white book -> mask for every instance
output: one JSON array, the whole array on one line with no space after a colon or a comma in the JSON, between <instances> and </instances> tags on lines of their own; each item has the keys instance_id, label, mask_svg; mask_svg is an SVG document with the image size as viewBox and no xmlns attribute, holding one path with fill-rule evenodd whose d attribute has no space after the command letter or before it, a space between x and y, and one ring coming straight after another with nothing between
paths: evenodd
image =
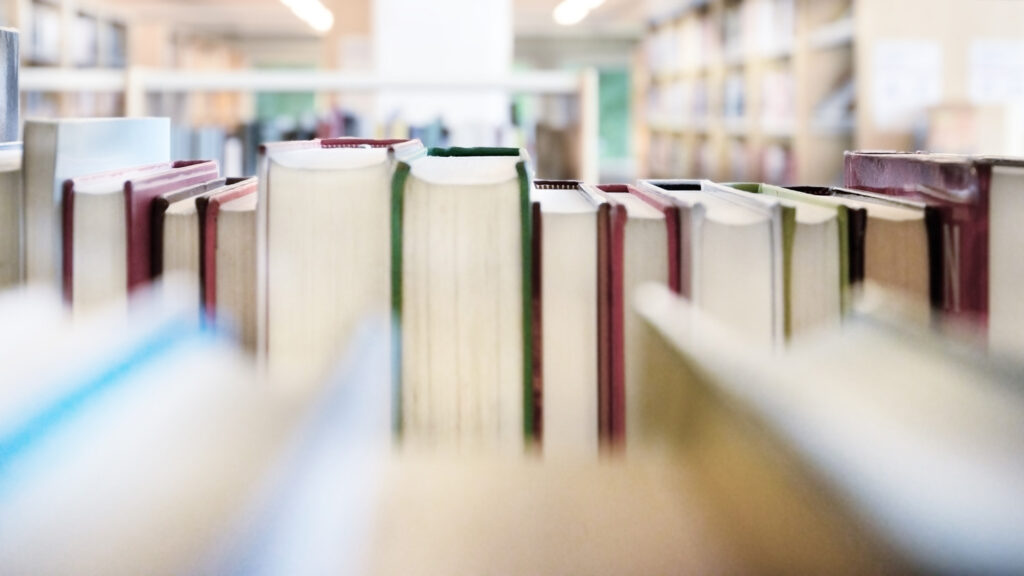
<instances>
[{"instance_id":1,"label":"white book","mask_svg":"<svg viewBox=\"0 0 1024 576\"><path fill-rule=\"evenodd\" d=\"M22 182L21 178L22 148L21 143L0 144L0 290L19 284L22 278Z\"/></svg>"},{"instance_id":2,"label":"white book","mask_svg":"<svg viewBox=\"0 0 1024 576\"><path fill-rule=\"evenodd\" d=\"M543 452L547 455L596 455L600 443L599 416L599 389L601 374L610 371L610 367L602 368L599 362L608 361L607 352L602 355L599 320L602 294L599 283L607 273L601 274L600 267L604 264L599 244L599 228L602 224L599 210L603 205L606 219L608 210L607 201L587 186L572 181L535 181L531 199L540 206L540 216L534 223L534 234L540 245L534 254L541 260L533 265L539 270L541 347L540 366L534 366L540 377Z\"/></svg>"},{"instance_id":3,"label":"white book","mask_svg":"<svg viewBox=\"0 0 1024 576\"><path fill-rule=\"evenodd\" d=\"M262 150L257 209L257 321L258 331L257 350L271 379L302 388L321 379L346 350L355 328L369 316L387 315L390 301L391 221L391 180L397 161L424 153L419 141L374 141L339 139L267 144Z\"/></svg>"},{"instance_id":4,"label":"white book","mask_svg":"<svg viewBox=\"0 0 1024 576\"><path fill-rule=\"evenodd\" d=\"M170 161L170 122L168 118L82 118L53 120L27 120L25 124L23 173L25 210L24 234L25 276L28 282L59 286L61 267L61 189L65 180L87 174Z\"/></svg>"},{"instance_id":5,"label":"white book","mask_svg":"<svg viewBox=\"0 0 1024 576\"><path fill-rule=\"evenodd\" d=\"M670 198L680 209L680 244L681 293L698 307L751 340L769 347L781 343L784 337L783 267L782 256L782 216L780 210L709 182L691 181L640 181L641 189Z\"/></svg>"},{"instance_id":6,"label":"white book","mask_svg":"<svg viewBox=\"0 0 1024 576\"><path fill-rule=\"evenodd\" d=\"M480 156L430 156L400 167L395 183L399 264L395 263L395 316L397 320L400 370L396 375L401 392L400 424L405 439L430 442L484 444L520 450L527 435L533 432L532 414L531 243L528 160L522 152L511 149L502 152L515 155L493 155L485 148Z\"/></svg>"},{"instance_id":7,"label":"white book","mask_svg":"<svg viewBox=\"0 0 1024 576\"><path fill-rule=\"evenodd\" d=\"M770 206L779 206L784 214L783 227L783 256L786 317L785 324L787 338L797 338L816 331L836 327L842 316L842 286L839 215L836 208L799 200L791 191L765 184L738 183L725 185L726 189L737 190L754 200Z\"/></svg>"}]
</instances>

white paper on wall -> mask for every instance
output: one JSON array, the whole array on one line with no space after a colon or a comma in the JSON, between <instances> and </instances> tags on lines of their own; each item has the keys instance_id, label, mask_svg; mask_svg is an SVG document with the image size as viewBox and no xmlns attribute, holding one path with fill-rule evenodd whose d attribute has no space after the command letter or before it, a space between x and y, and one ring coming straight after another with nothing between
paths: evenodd
<instances>
[{"instance_id":1,"label":"white paper on wall","mask_svg":"<svg viewBox=\"0 0 1024 576\"><path fill-rule=\"evenodd\" d=\"M996 104L1020 102L1024 101L1024 40L1016 39L979 39L972 41L969 50L969 98L973 104Z\"/></svg>"},{"instance_id":2,"label":"white paper on wall","mask_svg":"<svg viewBox=\"0 0 1024 576\"><path fill-rule=\"evenodd\" d=\"M872 91L872 106L876 128L881 130L910 131L922 117L927 107L940 103L943 93L943 58L941 46L935 42L919 40L882 40L874 45L872 67L875 72Z\"/></svg>"}]
</instances>

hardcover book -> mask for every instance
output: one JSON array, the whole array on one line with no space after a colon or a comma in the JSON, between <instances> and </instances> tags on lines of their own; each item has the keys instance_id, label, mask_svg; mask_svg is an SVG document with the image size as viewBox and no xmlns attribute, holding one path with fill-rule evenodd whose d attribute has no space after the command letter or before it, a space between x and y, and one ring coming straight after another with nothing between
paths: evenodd
<instances>
[{"instance_id":1,"label":"hardcover book","mask_svg":"<svg viewBox=\"0 0 1024 576\"><path fill-rule=\"evenodd\" d=\"M678 211L675 206L651 194L627 185L604 185L598 187L610 204L611 231L610 235L611 317L611 376L607 407L608 437L613 444L621 445L633 439L636 420L634 412L639 370L638 362L639 354L637 335L639 324L632 305L637 287L648 282L663 284L678 291Z\"/></svg>"},{"instance_id":2,"label":"hardcover book","mask_svg":"<svg viewBox=\"0 0 1024 576\"><path fill-rule=\"evenodd\" d=\"M430 442L474 442L518 449L533 434L532 221L528 157L515 148L439 149L411 163L400 162L395 174L392 199L392 308L393 312L396 404L395 423L407 439Z\"/></svg>"},{"instance_id":3,"label":"hardcover book","mask_svg":"<svg viewBox=\"0 0 1024 576\"><path fill-rule=\"evenodd\" d=\"M258 353L272 379L301 387L323 378L341 356L357 326L368 316L387 314L390 299L391 223L391 180L397 163L425 153L418 140L367 140L343 138L266 144L262 147L257 210L257 292Z\"/></svg>"},{"instance_id":4,"label":"hardcover book","mask_svg":"<svg viewBox=\"0 0 1024 576\"><path fill-rule=\"evenodd\" d=\"M22 215L23 211L22 184L22 151L20 143L0 144L0 290L20 284L22 277Z\"/></svg>"},{"instance_id":5,"label":"hardcover book","mask_svg":"<svg viewBox=\"0 0 1024 576\"><path fill-rule=\"evenodd\" d=\"M596 454L600 443L604 440L599 417L601 390L610 386L610 349L608 345L609 301L608 219L610 205L597 190L575 181L536 180L531 198L539 209L534 212L534 335L534 393L535 419L545 454L572 453Z\"/></svg>"},{"instance_id":6,"label":"hardcover book","mask_svg":"<svg viewBox=\"0 0 1024 576\"><path fill-rule=\"evenodd\" d=\"M678 180L652 180L639 183L642 189L673 202L679 208L681 225L679 231L680 293L701 309L754 342L767 346L781 345L785 338L784 258L783 243L785 220L782 205L760 202L751 195L706 181Z\"/></svg>"},{"instance_id":7,"label":"hardcover book","mask_svg":"<svg viewBox=\"0 0 1024 576\"><path fill-rule=\"evenodd\" d=\"M29 120L25 121L23 175L25 220L24 229L25 279L31 283L43 283L55 288L61 286L62 212L63 185L66 180L85 175L170 161L170 122L168 118L84 118L52 120Z\"/></svg>"},{"instance_id":8,"label":"hardcover book","mask_svg":"<svg viewBox=\"0 0 1024 576\"><path fill-rule=\"evenodd\" d=\"M1019 287L1024 278L1024 236L1016 216L1024 212L1024 160L932 154L847 152L845 159L845 183L847 187L918 201L932 207L935 216L929 227L929 244L933 270L941 270L940 282L932 282L931 303L954 323L976 326L985 334L993 350L1024 354L1024 301L1019 296Z\"/></svg>"},{"instance_id":9,"label":"hardcover book","mask_svg":"<svg viewBox=\"0 0 1024 576\"><path fill-rule=\"evenodd\" d=\"M67 180L64 185L63 202L63 291L65 299L76 311L112 301L126 299L130 292L149 283L153 277L151 257L153 252L152 205L155 198L173 191L190 189L219 178L219 169L214 161L182 161L171 164L156 164L132 169L101 173Z\"/></svg>"},{"instance_id":10,"label":"hardcover book","mask_svg":"<svg viewBox=\"0 0 1024 576\"><path fill-rule=\"evenodd\" d=\"M236 334L246 350L255 351L256 342L256 217L258 183L256 177L223 187L196 199L199 217L201 221L200 268L202 306L204 317L222 332Z\"/></svg>"}]
</instances>

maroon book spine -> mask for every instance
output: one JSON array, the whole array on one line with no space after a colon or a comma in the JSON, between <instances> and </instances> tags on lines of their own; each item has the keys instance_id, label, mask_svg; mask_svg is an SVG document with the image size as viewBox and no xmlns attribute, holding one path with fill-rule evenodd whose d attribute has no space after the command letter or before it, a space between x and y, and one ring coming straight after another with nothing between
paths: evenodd
<instances>
[{"instance_id":1,"label":"maroon book spine","mask_svg":"<svg viewBox=\"0 0 1024 576\"><path fill-rule=\"evenodd\" d=\"M147 178L133 180L126 182L124 187L127 230L127 288L129 292L148 283L153 276L153 265L151 261L153 239L151 214L154 200L161 195L206 183L219 177L219 168L214 161L189 161L175 163L172 169Z\"/></svg>"},{"instance_id":2,"label":"maroon book spine","mask_svg":"<svg viewBox=\"0 0 1024 576\"><path fill-rule=\"evenodd\" d=\"M625 206L614 201L614 193L628 193L628 187L620 185L603 185L598 188L604 192L609 200L609 230L608 239L609 249L608 260L610 308L609 330L610 364L611 368L607 394L606 416L607 428L606 434L611 446L621 446L625 439L625 419L626 415L625 396L625 326L624 279L625 257L624 251L625 229L628 216Z\"/></svg>"},{"instance_id":3,"label":"maroon book spine","mask_svg":"<svg viewBox=\"0 0 1024 576\"><path fill-rule=\"evenodd\" d=\"M983 327L987 325L989 281L989 187L991 176L991 166L970 161L918 154L887 155L883 154L847 153L845 161L845 187L921 201L933 209L926 212L930 265L933 272L930 289L932 306L953 318L968 320Z\"/></svg>"},{"instance_id":4,"label":"maroon book spine","mask_svg":"<svg viewBox=\"0 0 1024 576\"><path fill-rule=\"evenodd\" d=\"M139 175L160 174L172 168L175 164L167 163L159 163L138 167L117 169L67 180L62 184L61 243L61 274L62 294L66 303L71 304L73 299L74 253L74 218L76 187L80 185L104 181L125 182L132 174Z\"/></svg>"},{"instance_id":5,"label":"maroon book spine","mask_svg":"<svg viewBox=\"0 0 1024 576\"><path fill-rule=\"evenodd\" d=\"M217 260L217 240L218 218L221 206L226 203L251 194L256 194L258 190L257 180L253 178L214 194L197 199L197 208L200 227L200 252L201 298L204 317L209 320L213 320L216 316L216 310L217 302L216 298L217 288L216 280Z\"/></svg>"}]
</instances>

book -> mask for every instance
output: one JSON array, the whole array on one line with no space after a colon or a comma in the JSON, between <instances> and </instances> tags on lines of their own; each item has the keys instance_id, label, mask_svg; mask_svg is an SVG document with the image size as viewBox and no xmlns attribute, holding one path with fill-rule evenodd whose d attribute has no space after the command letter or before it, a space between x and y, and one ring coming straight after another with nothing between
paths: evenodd
<instances>
[{"instance_id":1,"label":"book","mask_svg":"<svg viewBox=\"0 0 1024 576\"><path fill-rule=\"evenodd\" d=\"M20 284L22 277L22 187L21 170L22 152L20 142L0 144L0 290Z\"/></svg>"},{"instance_id":2,"label":"book","mask_svg":"<svg viewBox=\"0 0 1024 576\"><path fill-rule=\"evenodd\" d=\"M855 290L865 282L876 285L900 297L914 314L910 315L923 323L930 322L929 301L929 288L932 274L929 252L927 223L935 217L928 215L933 211L927 205L910 200L894 198L851 189L832 187L795 186L789 188L823 202L846 207L848 215L849 282Z\"/></svg>"},{"instance_id":3,"label":"book","mask_svg":"<svg viewBox=\"0 0 1024 576\"><path fill-rule=\"evenodd\" d=\"M392 311L395 329L393 347L396 396L396 425L405 439L414 441L480 443L516 449L534 432L532 397L532 222L529 161L524 152L513 148L432 149L427 157L397 165L392 198Z\"/></svg>"},{"instance_id":4,"label":"book","mask_svg":"<svg viewBox=\"0 0 1024 576\"><path fill-rule=\"evenodd\" d=\"M595 454L604 438L599 417L601 390L610 387L611 358L608 343L610 314L609 226L610 204L593 188L575 181L536 180L530 198L540 208L534 212L534 307L534 378L535 418L545 454Z\"/></svg>"},{"instance_id":5,"label":"book","mask_svg":"<svg viewBox=\"0 0 1024 576\"><path fill-rule=\"evenodd\" d=\"M246 350L255 351L257 335L256 330L256 213L258 194L258 182L256 178L250 178L216 190L195 200L201 222L200 267L202 306L204 317L223 332L238 334L238 339Z\"/></svg>"},{"instance_id":6,"label":"book","mask_svg":"<svg viewBox=\"0 0 1024 576\"><path fill-rule=\"evenodd\" d=\"M1024 462L1018 447L1024 435L1024 399L1018 385L1022 369L901 322L893 309L871 307L854 315L842 329L793 347L783 356L759 350L663 288L650 287L637 302L647 324L643 410L645 441L673 452L682 464L700 470L702 489L745 564L758 567L760 572L855 573L919 572L956 574L965 572L1016 573L1024 567L1020 526L1024 516L1017 494L1024 477Z\"/></svg>"},{"instance_id":7,"label":"book","mask_svg":"<svg viewBox=\"0 0 1024 576\"><path fill-rule=\"evenodd\" d=\"M779 204L783 211L783 261L785 308L785 332L788 339L837 325L841 319L844 282L848 275L848 262L842 255L841 244L845 231L844 212L840 212L835 206L823 206L817 203L803 201L799 195L780 187L754 183L733 183L725 186L751 194L751 198Z\"/></svg>"},{"instance_id":8,"label":"book","mask_svg":"<svg viewBox=\"0 0 1024 576\"><path fill-rule=\"evenodd\" d=\"M678 291L678 208L656 196L628 185L603 185L598 187L611 205L610 267L611 271L611 332L612 370L608 406L608 437L612 444L622 445L631 441L633 437L635 395L639 370L637 342L638 319L633 311L634 290L642 283L658 282Z\"/></svg>"},{"instance_id":9,"label":"book","mask_svg":"<svg viewBox=\"0 0 1024 576\"><path fill-rule=\"evenodd\" d=\"M217 163L201 161L180 161L168 164L155 164L128 170L118 170L69 179L64 183L63 200L63 292L66 302L78 311L113 301L124 301L130 292L149 283L153 277L151 262L153 240L152 227L152 205L155 198L170 192L189 189L220 177Z\"/></svg>"},{"instance_id":10,"label":"book","mask_svg":"<svg viewBox=\"0 0 1024 576\"><path fill-rule=\"evenodd\" d=\"M749 195L705 181L689 180L650 180L640 182L640 187L652 195L658 195L675 203L680 212L679 241L680 293L699 308L749 339L763 346L780 346L785 338L785 313L783 251L784 214L782 205L766 204Z\"/></svg>"},{"instance_id":11,"label":"book","mask_svg":"<svg viewBox=\"0 0 1024 576\"><path fill-rule=\"evenodd\" d=\"M19 73L20 63L20 34L18 30L11 28L1 28L0 33L0 77L3 83L0 91L0 143L7 143L18 142L21 128L20 115Z\"/></svg>"},{"instance_id":12,"label":"book","mask_svg":"<svg viewBox=\"0 0 1024 576\"><path fill-rule=\"evenodd\" d=\"M937 217L929 228L929 244L934 269L939 269L941 282L932 282L931 297L933 307L941 311L950 324L975 326L984 336L993 350L1017 354L1024 353L1024 302L1017 296L1018 286L1024 279L1024 264L1019 257L1024 249L1024 237L1014 215L1024 212L1024 198L1019 193L1024 187L1024 162L1013 159L927 154L848 152L845 157L845 186L852 188L919 201L933 208Z\"/></svg>"},{"instance_id":13,"label":"book","mask_svg":"<svg viewBox=\"0 0 1024 576\"><path fill-rule=\"evenodd\" d=\"M62 186L67 179L101 172L170 161L170 124L168 118L82 118L53 120L26 120L24 131L24 161L23 166L25 279L31 283L43 283L55 287L61 286L61 250Z\"/></svg>"},{"instance_id":14,"label":"book","mask_svg":"<svg viewBox=\"0 0 1024 576\"><path fill-rule=\"evenodd\" d=\"M151 226L153 238L151 257L151 266L154 279L163 274L166 266L169 272L182 271L194 272L193 276L198 277L198 228L195 224L196 217L195 202L196 198L226 184L228 180L235 181L239 179L218 178L192 187L163 194L153 200ZM189 223L193 224L190 234L187 229ZM195 260L196 266L189 266Z\"/></svg>"},{"instance_id":15,"label":"book","mask_svg":"<svg viewBox=\"0 0 1024 576\"><path fill-rule=\"evenodd\" d=\"M270 377L302 387L323 377L345 349L354 330L367 315L387 313L390 300L391 222L391 183L396 163L425 153L417 140L367 140L345 138L267 144L262 147L257 208L258 252L258 352Z\"/></svg>"}]
</instances>

